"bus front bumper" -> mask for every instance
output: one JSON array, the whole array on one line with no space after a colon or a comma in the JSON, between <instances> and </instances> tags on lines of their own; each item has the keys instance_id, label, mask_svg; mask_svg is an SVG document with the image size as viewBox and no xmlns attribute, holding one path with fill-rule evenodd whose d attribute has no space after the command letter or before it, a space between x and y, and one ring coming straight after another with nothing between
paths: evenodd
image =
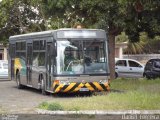
<instances>
[{"instance_id":1,"label":"bus front bumper","mask_svg":"<svg viewBox=\"0 0 160 120\"><path fill-rule=\"evenodd\" d=\"M105 91L109 91L110 89L109 84L108 82L104 83L94 82L78 83L74 82L66 84L62 84L55 82L53 84L53 92L55 93L64 92L62 93L68 92L66 93L77 92L96 92Z\"/></svg>"}]
</instances>

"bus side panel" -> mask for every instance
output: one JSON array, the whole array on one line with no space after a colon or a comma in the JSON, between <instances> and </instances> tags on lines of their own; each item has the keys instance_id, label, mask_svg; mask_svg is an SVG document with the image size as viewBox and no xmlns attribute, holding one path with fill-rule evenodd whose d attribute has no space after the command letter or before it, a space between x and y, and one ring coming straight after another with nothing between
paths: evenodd
<instances>
[{"instance_id":1,"label":"bus side panel","mask_svg":"<svg viewBox=\"0 0 160 120\"><path fill-rule=\"evenodd\" d=\"M34 67L33 65L32 70L32 87L37 88L38 88L39 74L39 72L38 67Z\"/></svg>"},{"instance_id":2,"label":"bus side panel","mask_svg":"<svg viewBox=\"0 0 160 120\"><path fill-rule=\"evenodd\" d=\"M11 59L10 54L8 54L8 79L10 80L14 80L14 78L12 74L11 73L11 72L13 68L11 70L11 65L14 64L10 62L12 62Z\"/></svg>"},{"instance_id":3,"label":"bus side panel","mask_svg":"<svg viewBox=\"0 0 160 120\"><path fill-rule=\"evenodd\" d=\"M9 48L8 61L8 79L11 80L15 80L14 75L14 66L15 52L15 44L13 43L14 44L9 44Z\"/></svg>"},{"instance_id":4,"label":"bus side panel","mask_svg":"<svg viewBox=\"0 0 160 120\"><path fill-rule=\"evenodd\" d=\"M41 82L40 77L42 74L43 79L44 78L46 77L44 75L46 74L44 74L46 69L44 68L46 67L38 67L32 66L32 87L37 88L35 89L39 89L40 86L39 85L40 81Z\"/></svg>"},{"instance_id":5,"label":"bus side panel","mask_svg":"<svg viewBox=\"0 0 160 120\"><path fill-rule=\"evenodd\" d=\"M25 60L22 59L18 57L16 57L14 61L14 70L15 80L16 78L16 74L17 70L18 70L20 74L20 78L21 84L26 85L27 85L26 76L26 65Z\"/></svg>"}]
</instances>

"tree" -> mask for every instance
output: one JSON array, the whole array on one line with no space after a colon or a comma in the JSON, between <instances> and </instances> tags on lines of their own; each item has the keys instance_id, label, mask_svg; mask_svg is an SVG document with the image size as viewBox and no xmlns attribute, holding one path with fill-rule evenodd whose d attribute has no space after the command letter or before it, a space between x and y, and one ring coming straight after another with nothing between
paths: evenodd
<instances>
[{"instance_id":1,"label":"tree","mask_svg":"<svg viewBox=\"0 0 160 120\"><path fill-rule=\"evenodd\" d=\"M138 42L134 42L129 39L129 37L124 33L126 32L121 32L121 34L117 36L116 35L115 41L116 39L116 43L118 43L127 42L128 44L126 49L124 49L124 53L127 54L138 54L143 53L144 49L144 45L148 43L148 41L147 43L148 38L145 33L145 32L140 33L140 40Z\"/></svg>"},{"instance_id":2,"label":"tree","mask_svg":"<svg viewBox=\"0 0 160 120\"><path fill-rule=\"evenodd\" d=\"M144 43L143 52L144 53L150 53L150 54L154 53L159 54L160 52L159 48L160 44L160 36L156 36L153 38L149 38L147 33L146 32L142 32L141 34L140 32L140 41L144 41L145 45Z\"/></svg>"},{"instance_id":3,"label":"tree","mask_svg":"<svg viewBox=\"0 0 160 120\"><path fill-rule=\"evenodd\" d=\"M155 0L151 1L151 0L139 0L113 0L115 1L107 0L93 0L95 1L89 0L78 0L80 1L72 0L63 0L63 3L61 0L56 2L56 4L52 4L53 6L49 8L57 8L57 5L59 6L58 9L61 9L63 12L62 18L60 15L59 18L60 18L68 24L68 26L73 26L73 23L77 22L81 22L87 26L88 27L100 28L106 30L109 36L109 48L111 53L109 58L111 63L110 68L112 70L114 70L114 58L114 46L115 45L114 40L115 36L119 34L121 31L125 31L129 38L132 43L132 48L135 49L138 45L139 49L142 47L137 44L139 40L139 32L144 31L148 32L149 36L151 37L157 34L159 34L159 27L155 27L160 25L160 22L159 24L160 19L158 13L159 9L159 1ZM110 73L112 73L112 77L114 75L114 71Z\"/></svg>"},{"instance_id":4,"label":"tree","mask_svg":"<svg viewBox=\"0 0 160 120\"><path fill-rule=\"evenodd\" d=\"M5 44L7 43L7 40L9 28L8 24L6 24L6 23L9 18L9 11L11 7L10 6L14 3L7 1L1 1L0 4L0 41Z\"/></svg>"},{"instance_id":5,"label":"tree","mask_svg":"<svg viewBox=\"0 0 160 120\"><path fill-rule=\"evenodd\" d=\"M48 29L52 28L69 27L73 27L76 22L81 23L88 28L100 28L106 30L109 40L109 47L110 55L109 53L110 62L111 76L114 77L114 56L115 36L119 34L123 30L128 36L130 41L135 43L139 41L139 32L145 31L148 35L148 36L152 38L156 35L160 35L160 17L159 13L160 9L160 0L113 0L115 1L107 0L77 0L28 0L30 1L22 0L6 0L8 1L2 0L3 4L0 7L0 16L2 17L6 15L0 22L1 31L0 34L6 38L10 35L7 34L16 34L31 31L39 31ZM24 10L20 11L19 6L23 6ZM38 11L36 14L34 11L35 7ZM6 35L2 34L6 32ZM22 28L23 32L20 31ZM5 11L6 13L2 12Z\"/></svg>"},{"instance_id":6,"label":"tree","mask_svg":"<svg viewBox=\"0 0 160 120\"><path fill-rule=\"evenodd\" d=\"M39 14L39 11L35 8L37 7L32 6L31 2L30 1L22 0L2 0L0 6L0 39L2 42L6 42L8 40L9 36L19 34L26 33L34 31L40 31L45 30L45 27L43 23L43 20Z\"/></svg>"}]
</instances>

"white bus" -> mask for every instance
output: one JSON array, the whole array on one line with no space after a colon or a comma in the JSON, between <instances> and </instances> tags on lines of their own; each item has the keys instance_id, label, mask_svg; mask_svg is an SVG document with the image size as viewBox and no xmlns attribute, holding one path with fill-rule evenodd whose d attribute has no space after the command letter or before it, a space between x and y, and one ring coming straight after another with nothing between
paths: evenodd
<instances>
[{"instance_id":1,"label":"white bus","mask_svg":"<svg viewBox=\"0 0 160 120\"><path fill-rule=\"evenodd\" d=\"M96 29L60 29L48 31L31 33L20 35L11 36L9 39L9 79L17 81L17 87L21 88L25 86L31 87L42 90L43 95L47 92L55 93L64 92L84 92L105 91L109 91L109 85L110 77L108 57L108 43L105 30Z\"/></svg>"}]
</instances>

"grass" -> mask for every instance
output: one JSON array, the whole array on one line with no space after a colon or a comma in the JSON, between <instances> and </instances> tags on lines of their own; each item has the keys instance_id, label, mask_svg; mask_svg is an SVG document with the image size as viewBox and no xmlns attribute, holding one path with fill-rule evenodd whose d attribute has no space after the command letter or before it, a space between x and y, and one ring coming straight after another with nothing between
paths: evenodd
<instances>
[{"instance_id":1,"label":"grass","mask_svg":"<svg viewBox=\"0 0 160 120\"><path fill-rule=\"evenodd\" d=\"M43 103L39 105L39 108L45 109L49 109L50 105L52 109L53 107L54 109L51 110L67 110L72 111L72 110L76 111L81 110L130 110L134 109L139 110L155 110L160 109L160 79L153 80L139 79L116 79L111 82L111 89L114 91L118 91L116 92L111 92L108 94L98 95L96 96L94 95L90 97L76 97L63 100L58 100L53 98L54 103L52 102L46 102L44 106L42 107L40 107ZM55 109L54 107L57 105L58 105L58 109Z\"/></svg>"},{"instance_id":2,"label":"grass","mask_svg":"<svg viewBox=\"0 0 160 120\"><path fill-rule=\"evenodd\" d=\"M0 105L0 114L4 114L5 112L5 110L1 108L3 107Z\"/></svg>"},{"instance_id":3,"label":"grass","mask_svg":"<svg viewBox=\"0 0 160 120\"><path fill-rule=\"evenodd\" d=\"M42 102L39 106L39 108L44 109L51 110L52 111L59 110L63 110L62 106L60 104L56 103L52 102L54 103Z\"/></svg>"}]
</instances>

